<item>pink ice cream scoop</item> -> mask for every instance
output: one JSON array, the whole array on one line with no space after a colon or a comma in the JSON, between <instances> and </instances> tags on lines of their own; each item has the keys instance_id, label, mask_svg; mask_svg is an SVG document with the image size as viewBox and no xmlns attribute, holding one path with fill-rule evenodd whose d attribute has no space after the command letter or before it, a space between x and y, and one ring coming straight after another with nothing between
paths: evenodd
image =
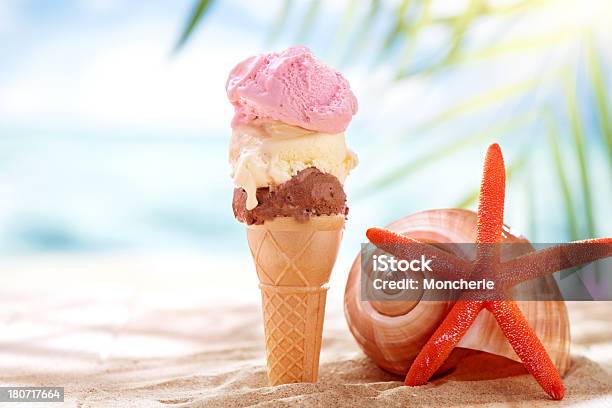
<instances>
[{"instance_id":1,"label":"pink ice cream scoop","mask_svg":"<svg viewBox=\"0 0 612 408\"><path fill-rule=\"evenodd\" d=\"M234 127L254 121L276 120L315 131L327 133L339 133L344 131L357 111L357 100L351 90L348 82L340 73L318 61L306 47L297 46L278 53L274 52L251 57L238 64L230 73L226 86L228 98L235 108L235 113L232 123Z\"/></svg>"}]
</instances>

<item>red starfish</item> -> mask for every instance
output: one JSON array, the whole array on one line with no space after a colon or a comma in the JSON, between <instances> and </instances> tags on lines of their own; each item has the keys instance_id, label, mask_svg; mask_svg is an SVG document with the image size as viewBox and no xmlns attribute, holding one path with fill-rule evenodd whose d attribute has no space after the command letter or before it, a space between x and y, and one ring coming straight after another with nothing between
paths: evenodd
<instances>
[{"instance_id":1,"label":"red starfish","mask_svg":"<svg viewBox=\"0 0 612 408\"><path fill-rule=\"evenodd\" d=\"M468 277L476 271L480 276L495 277L498 294L518 283L546 275L562 269L585 264L595 260L612 256L612 238L607 238L578 241L530 253L503 263L500 262L499 244L502 232L505 191L505 168L499 144L493 144L488 149L485 160L477 214L476 260L472 263L430 245L426 246L416 240L385 229L372 228L367 231L367 238L379 248L399 258L413 259L416 254L436 259L436 278L456 279ZM564 386L559 374L539 339L533 331L516 303L511 300L495 300L501 296L485 298L481 293L464 292L413 362L406 376L405 385L413 386L425 384L443 363L470 327L482 309L486 309L493 314L501 329L528 371L552 399L559 400L564 397Z\"/></svg>"}]
</instances>

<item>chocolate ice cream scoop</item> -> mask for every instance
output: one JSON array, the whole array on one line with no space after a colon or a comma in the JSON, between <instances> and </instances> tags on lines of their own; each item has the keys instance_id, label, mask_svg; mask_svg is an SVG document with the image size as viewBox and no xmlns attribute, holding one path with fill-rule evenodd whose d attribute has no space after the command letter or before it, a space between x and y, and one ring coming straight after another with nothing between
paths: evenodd
<instances>
[{"instance_id":1,"label":"chocolate ice cream scoop","mask_svg":"<svg viewBox=\"0 0 612 408\"><path fill-rule=\"evenodd\" d=\"M267 220L271 220L276 217L292 217L301 222L306 222L311 216L330 215L347 215L346 196L342 186L338 179L332 175L322 172L316 168L312 167L299 172L288 181L277 186L273 189L268 187L258 188L256 193L258 204L253 210L246 210L247 193L242 188L235 188L232 205L236 219L248 225L255 224L262 224Z\"/></svg>"}]
</instances>

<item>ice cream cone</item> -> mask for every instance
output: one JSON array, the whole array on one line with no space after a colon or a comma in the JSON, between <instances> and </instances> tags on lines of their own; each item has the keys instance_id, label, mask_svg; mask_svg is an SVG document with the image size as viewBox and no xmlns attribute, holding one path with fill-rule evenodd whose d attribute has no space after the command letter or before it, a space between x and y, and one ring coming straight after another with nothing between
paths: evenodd
<instances>
[{"instance_id":1,"label":"ice cream cone","mask_svg":"<svg viewBox=\"0 0 612 408\"><path fill-rule=\"evenodd\" d=\"M344 227L344 215L312 217L308 222L301 223L290 217L278 217L261 225L248 225L247 230L247 238L256 267L261 289L267 358L268 376L271 385L301 382L317 382L327 285L336 258Z\"/></svg>"}]
</instances>

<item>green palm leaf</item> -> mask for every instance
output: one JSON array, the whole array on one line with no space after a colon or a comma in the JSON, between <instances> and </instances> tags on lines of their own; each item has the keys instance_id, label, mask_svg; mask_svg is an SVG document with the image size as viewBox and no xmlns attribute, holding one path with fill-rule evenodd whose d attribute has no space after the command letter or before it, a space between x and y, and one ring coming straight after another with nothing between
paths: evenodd
<instances>
[{"instance_id":1,"label":"green palm leaf","mask_svg":"<svg viewBox=\"0 0 612 408\"><path fill-rule=\"evenodd\" d=\"M272 42L276 40L280 34L282 32L289 15L293 7L293 0L284 0L277 17L275 23L273 24L268 36L268 42Z\"/></svg>"},{"instance_id":2,"label":"green palm leaf","mask_svg":"<svg viewBox=\"0 0 612 408\"><path fill-rule=\"evenodd\" d=\"M408 0L402 0L397 7L395 14L394 22L385 37L382 43L381 52L381 58L385 56L396 42L399 38L402 32L406 31L406 14L412 1Z\"/></svg>"},{"instance_id":3,"label":"green palm leaf","mask_svg":"<svg viewBox=\"0 0 612 408\"><path fill-rule=\"evenodd\" d=\"M406 34L403 40L404 44L400 59L395 70L395 79L400 80L410 75L409 66L419 32L429 24L431 16L430 13L432 1L430 0L425 0L421 2L421 9L418 16L409 26L406 30Z\"/></svg>"},{"instance_id":4,"label":"green palm leaf","mask_svg":"<svg viewBox=\"0 0 612 408\"><path fill-rule=\"evenodd\" d=\"M532 177L528 176L524 178L524 187L526 191L527 204L528 234L529 239L533 242L537 242L538 232L538 224L537 209L535 201L535 190L534 181ZM533 166L530 166L532 170L533 170Z\"/></svg>"},{"instance_id":5,"label":"green palm leaf","mask_svg":"<svg viewBox=\"0 0 612 408\"><path fill-rule=\"evenodd\" d=\"M595 99L598 117L600 125L602 137L607 149L608 162L612 170L612 126L610 116L609 104L607 98L606 86L604 82L600 60L592 36L589 36L587 46L589 78Z\"/></svg>"},{"instance_id":6,"label":"green palm leaf","mask_svg":"<svg viewBox=\"0 0 612 408\"><path fill-rule=\"evenodd\" d=\"M568 181L565 171L564 162L561 155L561 150L559 144L559 134L558 129L549 111L547 113L545 118L547 128L548 140L556 171L557 178L561 189L565 211L565 217L569 227L570 237L571 241L579 239L575 208Z\"/></svg>"},{"instance_id":7,"label":"green palm leaf","mask_svg":"<svg viewBox=\"0 0 612 408\"><path fill-rule=\"evenodd\" d=\"M433 151L390 171L367 185L362 191L357 193L357 196L368 194L381 190L411 175L416 172L425 168L466 148L486 141L499 140L509 133L529 124L534 121L534 115L528 114L502 123L502 124L488 128L482 131L468 134L452 141L444 146Z\"/></svg>"},{"instance_id":8,"label":"green palm leaf","mask_svg":"<svg viewBox=\"0 0 612 408\"><path fill-rule=\"evenodd\" d=\"M186 43L191 37L195 29L202 21L210 9L210 7L214 2L214 0L198 0L193 9L187 23L184 28L179 38L174 47L173 52L175 53L182 49Z\"/></svg>"},{"instance_id":9,"label":"green palm leaf","mask_svg":"<svg viewBox=\"0 0 612 408\"><path fill-rule=\"evenodd\" d=\"M305 41L311 30L313 24L316 19L319 10L321 5L321 0L311 0L307 9L307 11L303 19L303 22L301 27L296 38L296 42L301 44Z\"/></svg>"},{"instance_id":10,"label":"green palm leaf","mask_svg":"<svg viewBox=\"0 0 612 408\"><path fill-rule=\"evenodd\" d=\"M358 31L353 41L349 44L342 60L342 64L345 64L352 60L356 59L360 55L362 50L364 49L375 21L377 18L381 10L380 0L370 0L369 10L359 25Z\"/></svg>"},{"instance_id":11,"label":"green palm leaf","mask_svg":"<svg viewBox=\"0 0 612 408\"><path fill-rule=\"evenodd\" d=\"M587 236L591 237L595 236L595 228L592 197L589 181L589 170L587 164L585 141L581 120L581 115L578 108L576 100L576 89L575 78L568 73L566 76L565 89L565 96L575 150L574 151L579 168L579 172L581 184L587 230Z\"/></svg>"},{"instance_id":12,"label":"green palm leaf","mask_svg":"<svg viewBox=\"0 0 612 408\"><path fill-rule=\"evenodd\" d=\"M328 53L330 57L337 61L339 59L335 56L339 55L342 46L344 46L346 41L357 10L358 0L349 0L342 19L341 24L338 25L337 29L333 38L332 44L329 48L329 52Z\"/></svg>"},{"instance_id":13,"label":"green palm leaf","mask_svg":"<svg viewBox=\"0 0 612 408\"><path fill-rule=\"evenodd\" d=\"M536 78L530 78L506 85L465 98L461 99L425 121L409 132L404 132L404 138L411 138L429 130L434 127L450 121L453 119L472 112L480 112L487 108L489 109L496 105L501 105L506 102L515 97L523 95L527 92L536 88L544 83L559 77L560 70L555 72L544 73Z\"/></svg>"}]
</instances>

